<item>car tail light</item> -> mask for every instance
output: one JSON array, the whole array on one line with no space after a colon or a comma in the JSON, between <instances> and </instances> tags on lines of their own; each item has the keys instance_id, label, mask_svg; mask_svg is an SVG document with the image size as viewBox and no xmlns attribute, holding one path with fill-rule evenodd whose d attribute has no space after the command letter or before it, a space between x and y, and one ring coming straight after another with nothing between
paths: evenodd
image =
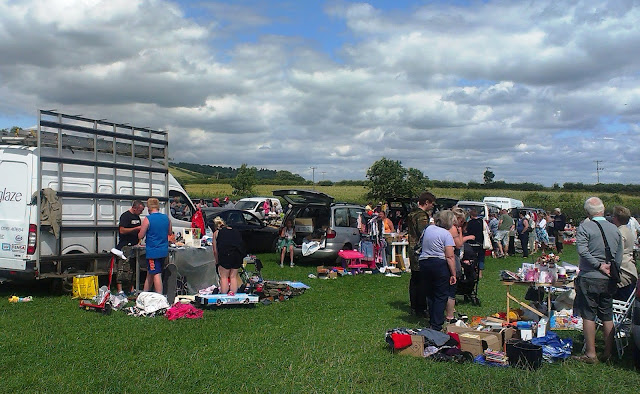
<instances>
[{"instance_id":1,"label":"car tail light","mask_svg":"<svg viewBox=\"0 0 640 394\"><path fill-rule=\"evenodd\" d=\"M37 226L34 224L30 224L29 227L28 241L27 248L27 254L32 255L34 254L36 249L37 235Z\"/></svg>"},{"instance_id":2,"label":"car tail light","mask_svg":"<svg viewBox=\"0 0 640 394\"><path fill-rule=\"evenodd\" d=\"M333 230L329 228L326 232L326 238L331 239L335 238L336 236L336 232Z\"/></svg>"}]
</instances>

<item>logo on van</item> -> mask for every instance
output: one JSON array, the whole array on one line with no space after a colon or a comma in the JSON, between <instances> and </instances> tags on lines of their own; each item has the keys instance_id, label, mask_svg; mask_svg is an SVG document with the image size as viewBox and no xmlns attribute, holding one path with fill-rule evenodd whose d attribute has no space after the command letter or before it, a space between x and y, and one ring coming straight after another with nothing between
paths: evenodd
<instances>
[{"instance_id":1,"label":"logo on van","mask_svg":"<svg viewBox=\"0 0 640 394\"><path fill-rule=\"evenodd\" d=\"M21 242L23 239L22 235L16 235L15 237L15 241L17 242Z\"/></svg>"},{"instance_id":2,"label":"logo on van","mask_svg":"<svg viewBox=\"0 0 640 394\"><path fill-rule=\"evenodd\" d=\"M13 244L12 247L12 251L17 252L15 251L21 252L25 251L27 246L18 244Z\"/></svg>"},{"instance_id":3,"label":"logo on van","mask_svg":"<svg viewBox=\"0 0 640 394\"><path fill-rule=\"evenodd\" d=\"M23 196L22 193L18 192L7 191L6 187L0 192L0 203L4 201L14 202L18 202L21 201Z\"/></svg>"},{"instance_id":4,"label":"logo on van","mask_svg":"<svg viewBox=\"0 0 640 394\"><path fill-rule=\"evenodd\" d=\"M2 251L10 251L11 249L11 245L7 243L2 243Z\"/></svg>"}]
</instances>

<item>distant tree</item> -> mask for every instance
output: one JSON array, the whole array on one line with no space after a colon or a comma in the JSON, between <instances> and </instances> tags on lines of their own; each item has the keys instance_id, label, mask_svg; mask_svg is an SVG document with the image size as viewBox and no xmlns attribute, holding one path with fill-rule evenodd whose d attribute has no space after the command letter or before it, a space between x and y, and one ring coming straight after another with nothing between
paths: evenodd
<instances>
[{"instance_id":1,"label":"distant tree","mask_svg":"<svg viewBox=\"0 0 640 394\"><path fill-rule=\"evenodd\" d=\"M334 183L332 181L328 180L322 180L316 183L318 184L316 185L321 186L333 186Z\"/></svg>"},{"instance_id":2,"label":"distant tree","mask_svg":"<svg viewBox=\"0 0 640 394\"><path fill-rule=\"evenodd\" d=\"M412 197L411 190L408 183L405 178L408 172L402 165L400 161L389 160L384 157L377 161L368 169L367 174L368 181L366 186L368 189L368 193L367 197L375 200L382 201L389 197Z\"/></svg>"},{"instance_id":3,"label":"distant tree","mask_svg":"<svg viewBox=\"0 0 640 394\"><path fill-rule=\"evenodd\" d=\"M554 183L552 187L554 191L555 190L559 190L560 188L559 184L557 183L558 182Z\"/></svg>"},{"instance_id":4,"label":"distant tree","mask_svg":"<svg viewBox=\"0 0 640 394\"><path fill-rule=\"evenodd\" d=\"M484 173L483 175L484 183L487 184L492 183L495 176L495 174L487 168Z\"/></svg>"},{"instance_id":5,"label":"distant tree","mask_svg":"<svg viewBox=\"0 0 640 394\"><path fill-rule=\"evenodd\" d=\"M417 196L428 188L430 184L429 178L423 174L423 172L415 168L409 168L407 171L406 179L411 196Z\"/></svg>"},{"instance_id":6,"label":"distant tree","mask_svg":"<svg viewBox=\"0 0 640 394\"><path fill-rule=\"evenodd\" d=\"M237 175L234 179L230 181L230 184L233 188L233 194L240 196L244 195L244 196L253 194L253 187L256 183L256 175L257 169L254 167L248 167L246 163L243 163L237 171Z\"/></svg>"}]
</instances>

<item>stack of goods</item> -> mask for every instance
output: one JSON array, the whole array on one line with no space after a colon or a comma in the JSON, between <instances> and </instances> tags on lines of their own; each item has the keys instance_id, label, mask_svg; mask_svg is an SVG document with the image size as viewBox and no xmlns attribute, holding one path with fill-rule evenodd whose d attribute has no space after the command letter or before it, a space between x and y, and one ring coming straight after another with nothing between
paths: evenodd
<instances>
[{"instance_id":1,"label":"stack of goods","mask_svg":"<svg viewBox=\"0 0 640 394\"><path fill-rule=\"evenodd\" d=\"M500 351L490 350L485 350L484 355L484 356L487 363L491 363L499 365L504 366L508 365L508 359L505 353Z\"/></svg>"},{"instance_id":2,"label":"stack of goods","mask_svg":"<svg viewBox=\"0 0 640 394\"><path fill-rule=\"evenodd\" d=\"M527 282L544 284L549 283L558 283L559 286L566 282L574 280L577 275L577 267L571 264L564 262L559 266L559 256L553 254L543 255L537 259L536 264L527 263L523 263L521 268L516 272L505 270L501 271L501 280L508 281Z\"/></svg>"}]
</instances>

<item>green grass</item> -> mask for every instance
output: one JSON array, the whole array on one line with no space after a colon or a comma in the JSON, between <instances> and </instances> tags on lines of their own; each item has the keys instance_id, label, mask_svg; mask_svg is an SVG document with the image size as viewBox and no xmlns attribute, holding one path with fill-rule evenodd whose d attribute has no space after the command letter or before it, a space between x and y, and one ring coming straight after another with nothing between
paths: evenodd
<instances>
[{"instance_id":1,"label":"green grass","mask_svg":"<svg viewBox=\"0 0 640 394\"><path fill-rule=\"evenodd\" d=\"M499 392L638 392L640 375L632 370L630 356L612 365L585 366L571 361L544 366L536 372L434 362L390 353L384 341L384 331L396 327L419 327L425 322L409 316L407 298L408 274L398 279L377 275L364 275L328 280L308 279L307 275L316 269L311 266L277 268L275 254L260 255L265 265L264 278L300 280L312 287L306 293L285 302L251 308L226 308L205 311L203 319L170 321L163 318L135 318L118 311L108 316L78 309L78 301L66 296L50 296L38 287L0 286L0 362L2 366L0 391L126 392L325 392L329 391L368 392ZM516 269L522 259L493 260L487 257L485 276L480 285L481 307L460 304L457 310L472 315L487 315L505 309L505 292L498 279L499 269ZM11 295L35 295L32 303L9 304L7 298ZM569 247L563 259L576 262L575 248ZM576 349L583 345L577 333L561 332L577 339ZM516 287L517 296L523 296L525 288Z\"/></svg>"}]
</instances>

